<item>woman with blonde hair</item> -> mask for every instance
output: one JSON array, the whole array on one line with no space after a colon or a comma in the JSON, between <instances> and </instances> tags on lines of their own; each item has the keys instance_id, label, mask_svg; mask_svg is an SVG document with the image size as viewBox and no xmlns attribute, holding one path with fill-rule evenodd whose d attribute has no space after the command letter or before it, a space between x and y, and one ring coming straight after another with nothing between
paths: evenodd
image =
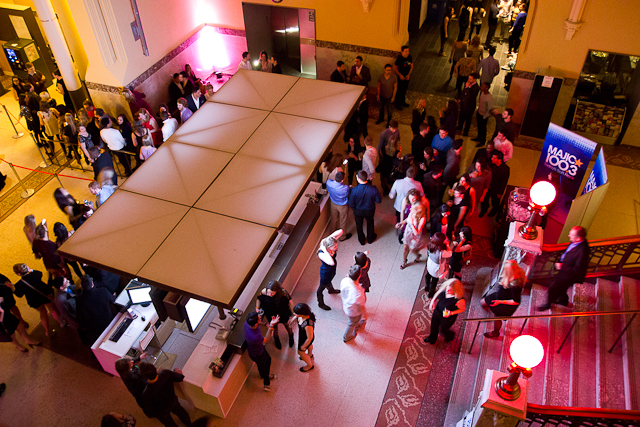
<instances>
[{"instance_id":1,"label":"woman with blonde hair","mask_svg":"<svg viewBox=\"0 0 640 427\"><path fill-rule=\"evenodd\" d=\"M466 309L466 303L463 297L464 293L464 289L460 280L454 278L446 281L441 285L438 291L432 300L429 308L433 311L431 323L430 335L424 339L424 343L435 344L437 341L439 333L442 333L445 338L445 342L449 342L455 338L455 333L449 329L454 325L458 314L463 313Z\"/></svg>"},{"instance_id":2,"label":"woman with blonde hair","mask_svg":"<svg viewBox=\"0 0 640 427\"><path fill-rule=\"evenodd\" d=\"M337 254L338 238L343 235L343 230L339 229L326 238L322 240L317 253L321 262L320 273L320 283L317 292L318 306L326 311L331 310L331 308L324 303L323 290L328 289L328 294L335 294L340 293L340 289L335 289L332 284L332 279L336 276L337 262Z\"/></svg>"},{"instance_id":3,"label":"woman with blonde hair","mask_svg":"<svg viewBox=\"0 0 640 427\"><path fill-rule=\"evenodd\" d=\"M420 261L421 257L420 250L424 248L427 242L426 236L427 210L425 206L421 203L416 203L412 207L408 217L404 220L395 225L399 228L406 224L403 237L403 261L400 267L401 270L407 266L407 259L410 252L416 253L416 262Z\"/></svg>"},{"instance_id":4,"label":"woman with blonde hair","mask_svg":"<svg viewBox=\"0 0 640 427\"><path fill-rule=\"evenodd\" d=\"M414 108L412 112L412 118L411 127L414 137L421 133L419 128L421 123L423 123L426 117L426 99L418 99L415 104Z\"/></svg>"},{"instance_id":5,"label":"woman with blonde hair","mask_svg":"<svg viewBox=\"0 0 640 427\"><path fill-rule=\"evenodd\" d=\"M502 273L494 290L481 299L481 305L487 311L493 312L496 317L501 317L512 316L517 309L521 301L521 294L525 279L525 273L514 260L509 260L505 262ZM488 338L496 338L500 336L502 320L494 320L494 330L483 335Z\"/></svg>"},{"instance_id":6,"label":"woman with blonde hair","mask_svg":"<svg viewBox=\"0 0 640 427\"><path fill-rule=\"evenodd\" d=\"M159 126L156 120L145 108L141 108L136 114L138 118L142 123L143 127L147 128L153 139L154 146L159 147L162 143L162 134Z\"/></svg>"}]
</instances>

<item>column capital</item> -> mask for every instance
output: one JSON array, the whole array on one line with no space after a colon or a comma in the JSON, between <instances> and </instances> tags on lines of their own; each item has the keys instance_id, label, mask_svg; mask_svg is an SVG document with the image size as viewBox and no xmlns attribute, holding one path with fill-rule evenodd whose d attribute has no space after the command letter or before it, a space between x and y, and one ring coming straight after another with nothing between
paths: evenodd
<instances>
[{"instance_id":1,"label":"column capital","mask_svg":"<svg viewBox=\"0 0 640 427\"><path fill-rule=\"evenodd\" d=\"M573 37L577 30L581 27L582 23L583 22L576 22L570 20L570 19L566 19L568 20L565 20L565 25L566 33L565 40L572 40Z\"/></svg>"}]
</instances>

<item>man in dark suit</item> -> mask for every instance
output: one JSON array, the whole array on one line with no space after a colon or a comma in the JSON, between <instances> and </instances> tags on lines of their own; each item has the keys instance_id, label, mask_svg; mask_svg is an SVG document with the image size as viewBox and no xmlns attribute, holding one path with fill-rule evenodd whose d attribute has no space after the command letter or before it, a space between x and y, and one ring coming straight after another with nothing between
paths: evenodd
<instances>
[{"instance_id":1,"label":"man in dark suit","mask_svg":"<svg viewBox=\"0 0 640 427\"><path fill-rule=\"evenodd\" d=\"M168 105L171 110L175 110L177 100L182 97L188 96L188 93L185 93L183 82L183 77L178 73L174 73L172 82L169 84L168 89L169 101Z\"/></svg>"},{"instance_id":2,"label":"man in dark suit","mask_svg":"<svg viewBox=\"0 0 640 427\"><path fill-rule=\"evenodd\" d=\"M89 150L90 155L93 160L94 180L97 180L100 173L104 168L109 167L115 170L111 154L106 151L102 152L96 145ZM114 173L112 179L113 185L117 185L117 174Z\"/></svg>"},{"instance_id":3,"label":"man in dark suit","mask_svg":"<svg viewBox=\"0 0 640 427\"><path fill-rule=\"evenodd\" d=\"M368 101L365 93L364 94L352 116L345 127L344 136L344 141L348 142L351 137L359 139L361 135L366 138L368 134L367 126L368 118Z\"/></svg>"},{"instance_id":4,"label":"man in dark suit","mask_svg":"<svg viewBox=\"0 0 640 427\"><path fill-rule=\"evenodd\" d=\"M206 103L206 98L202 94L199 88L195 88L190 95L186 97L187 103L188 108L194 113Z\"/></svg>"},{"instance_id":5,"label":"man in dark suit","mask_svg":"<svg viewBox=\"0 0 640 427\"><path fill-rule=\"evenodd\" d=\"M488 209L489 205L489 200L491 200L492 209L488 216L492 216L496 215L500 207L500 201L508 182L510 174L510 168L503 160L504 155L500 150L495 150L492 152L491 165L491 171L492 171L490 187L485 198L484 199L481 204L481 210L478 217L483 217Z\"/></svg>"},{"instance_id":6,"label":"man in dark suit","mask_svg":"<svg viewBox=\"0 0 640 427\"><path fill-rule=\"evenodd\" d=\"M552 304L560 304L568 307L569 301L567 290L575 283L582 283L585 279L589 258L589 246L586 237L586 230L582 227L576 226L571 228L569 235L570 244L560 258L560 262L556 263L555 268L560 271L555 277L548 290L548 296L547 303L536 308L540 311L544 311L549 309Z\"/></svg>"},{"instance_id":7,"label":"man in dark suit","mask_svg":"<svg viewBox=\"0 0 640 427\"><path fill-rule=\"evenodd\" d=\"M411 152L414 157L414 163L417 164L424 162L424 150L431 145L431 141L427 140L426 136L429 132L429 125L425 122L419 124L419 133L413 139L411 143Z\"/></svg>"},{"instance_id":8,"label":"man in dark suit","mask_svg":"<svg viewBox=\"0 0 640 427\"><path fill-rule=\"evenodd\" d=\"M381 203L381 196L378 188L367 182L368 176L365 171L359 171L356 175L358 185L352 189L349 198L349 206L353 209L358 239L361 245L365 244L367 240L370 244L375 241L377 236L374 229L375 203ZM367 222L367 237L363 231L363 223L366 218Z\"/></svg>"},{"instance_id":9,"label":"man in dark suit","mask_svg":"<svg viewBox=\"0 0 640 427\"><path fill-rule=\"evenodd\" d=\"M140 375L148 382L142 394L143 408L145 413L156 418L165 426L177 426L170 413L175 413L186 426L191 426L191 421L188 412L181 406L175 393L174 383L183 381L184 377L181 370L177 368L172 371L164 369L158 373L154 365L143 361L139 366Z\"/></svg>"},{"instance_id":10,"label":"man in dark suit","mask_svg":"<svg viewBox=\"0 0 640 427\"><path fill-rule=\"evenodd\" d=\"M83 338L83 342L93 344L108 326L114 317L110 304L114 301L114 296L106 288L94 288L93 278L86 274L81 277L81 288L77 290L78 295L76 298L76 313L81 335Z\"/></svg>"},{"instance_id":11,"label":"man in dark suit","mask_svg":"<svg viewBox=\"0 0 640 427\"><path fill-rule=\"evenodd\" d=\"M357 56L351 69L350 74L350 83L364 86L368 87L371 80L371 76L370 71L367 66L363 64L363 59L361 56Z\"/></svg>"},{"instance_id":12,"label":"man in dark suit","mask_svg":"<svg viewBox=\"0 0 640 427\"><path fill-rule=\"evenodd\" d=\"M337 66L336 70L334 70L329 79L333 82L345 83L347 82L347 78L345 70L346 68L345 63L342 61L337 61Z\"/></svg>"},{"instance_id":13,"label":"man in dark suit","mask_svg":"<svg viewBox=\"0 0 640 427\"><path fill-rule=\"evenodd\" d=\"M455 182L460 171L461 154L463 143L463 139L456 139L452 144L452 148L447 151L446 156L446 160L442 180L443 185L442 186L443 191L448 185L452 187Z\"/></svg>"}]
</instances>

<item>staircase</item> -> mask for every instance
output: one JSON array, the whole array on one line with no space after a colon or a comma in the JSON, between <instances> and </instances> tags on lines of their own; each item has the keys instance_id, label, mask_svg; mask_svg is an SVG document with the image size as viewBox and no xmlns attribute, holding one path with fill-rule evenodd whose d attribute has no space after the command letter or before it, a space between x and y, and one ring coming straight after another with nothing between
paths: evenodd
<instances>
[{"instance_id":1,"label":"staircase","mask_svg":"<svg viewBox=\"0 0 640 427\"><path fill-rule=\"evenodd\" d=\"M626 410L640 410L640 316L636 318L610 354L609 350L632 315L612 315L606 316L529 319L521 333L532 335L539 339L545 349L545 357L542 363L533 369L533 375L529 380L529 403L548 406L603 408ZM482 388L486 369L505 371L511 362L508 352L511 341L520 334L524 319L504 322L500 338L487 339L482 334L493 329L492 322L481 323L470 355L469 350L478 322L466 322L444 427L452 427L475 405ZM555 305L547 312L536 311L536 307L546 302L547 289L536 284L523 291L521 304L513 316L570 312L631 310L640 308L640 281L623 276L618 282L598 278L595 285L589 283L577 284L568 292L574 307L568 308ZM488 317L480 305L480 299L494 273L490 268L479 270L466 318ZM567 333L576 319L575 327L560 352L556 353Z\"/></svg>"}]
</instances>

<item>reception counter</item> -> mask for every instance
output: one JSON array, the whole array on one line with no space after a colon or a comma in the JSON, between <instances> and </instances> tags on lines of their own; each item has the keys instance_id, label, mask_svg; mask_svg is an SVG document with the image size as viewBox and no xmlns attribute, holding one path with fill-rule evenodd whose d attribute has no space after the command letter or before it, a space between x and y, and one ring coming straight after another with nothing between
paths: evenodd
<instances>
[{"instance_id":1,"label":"reception counter","mask_svg":"<svg viewBox=\"0 0 640 427\"><path fill-rule=\"evenodd\" d=\"M320 203L307 204L308 198L303 196L288 217L286 225L280 232L235 305L244 312L238 317L229 316L223 321L218 316L208 325L202 325L209 328L182 369L185 379L180 385L185 397L197 408L222 418L226 417L249 374L253 363L245 350L244 337L244 323L247 314L254 310L256 297L270 280L279 280L288 291L292 293L311 255L315 252L329 220L328 197L323 197ZM220 357L224 354L230 356L221 379L213 376L209 366L214 359ZM304 193L314 195L320 187L319 183L311 182ZM216 335L222 332L228 335L225 340L217 339Z\"/></svg>"}]
</instances>

